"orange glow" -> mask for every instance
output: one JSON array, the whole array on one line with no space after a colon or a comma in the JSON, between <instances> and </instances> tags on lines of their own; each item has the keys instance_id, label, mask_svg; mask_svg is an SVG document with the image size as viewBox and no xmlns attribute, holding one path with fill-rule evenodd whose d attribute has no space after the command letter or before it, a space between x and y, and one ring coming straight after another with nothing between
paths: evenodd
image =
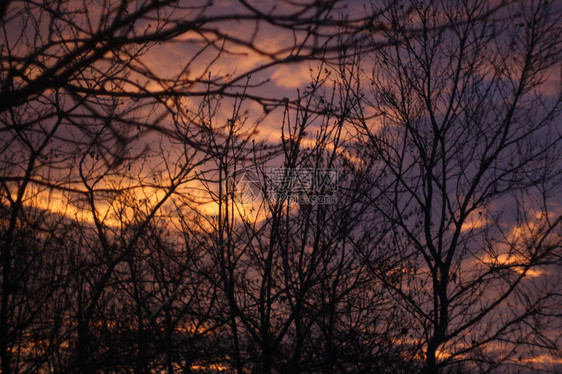
<instances>
[{"instance_id":1,"label":"orange glow","mask_svg":"<svg viewBox=\"0 0 562 374\"><path fill-rule=\"evenodd\" d=\"M528 277L533 278L539 277L545 274L544 271L532 268L525 269L525 264L529 263L527 259L521 255L515 254L503 253L494 257L487 255L483 260L483 262L489 265L496 266L509 266L513 270L519 274L524 274Z\"/></svg>"},{"instance_id":2,"label":"orange glow","mask_svg":"<svg viewBox=\"0 0 562 374\"><path fill-rule=\"evenodd\" d=\"M211 370L219 372L221 372L229 370L229 367L226 366L221 364L195 364L190 366L191 370L198 371L207 371Z\"/></svg>"},{"instance_id":3,"label":"orange glow","mask_svg":"<svg viewBox=\"0 0 562 374\"><path fill-rule=\"evenodd\" d=\"M271 77L277 86L288 89L293 89L301 87L308 83L312 80L311 75L312 74L309 69L309 65L305 63L301 63L299 64L284 65L277 68Z\"/></svg>"},{"instance_id":4,"label":"orange glow","mask_svg":"<svg viewBox=\"0 0 562 374\"><path fill-rule=\"evenodd\" d=\"M530 363L549 364L562 364L562 357L555 357L551 355L547 354L540 354L542 355L535 356L528 358L522 360L522 361Z\"/></svg>"},{"instance_id":5,"label":"orange glow","mask_svg":"<svg viewBox=\"0 0 562 374\"><path fill-rule=\"evenodd\" d=\"M481 228L485 226L486 220L483 216L483 215L476 212L472 212L466 219L461 227L461 232L465 232Z\"/></svg>"}]
</instances>

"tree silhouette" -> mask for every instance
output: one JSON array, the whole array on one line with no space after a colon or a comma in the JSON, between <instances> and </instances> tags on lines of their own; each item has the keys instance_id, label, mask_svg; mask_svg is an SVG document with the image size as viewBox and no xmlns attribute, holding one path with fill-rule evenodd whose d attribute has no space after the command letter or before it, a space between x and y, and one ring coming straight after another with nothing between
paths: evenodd
<instances>
[{"instance_id":1,"label":"tree silhouette","mask_svg":"<svg viewBox=\"0 0 562 374\"><path fill-rule=\"evenodd\" d=\"M480 17L489 12L489 5L483 2L445 2L415 3L412 13L392 2L385 15L390 26L384 35L398 42L391 48L382 49L372 54L373 72L370 76L357 75L349 85L352 89L361 83L370 88L355 91L360 104L356 117L356 127L383 177L378 188L383 190L374 204L383 223L390 226L385 239L391 245L363 248L366 258L384 256L390 266L372 270L375 276L408 314L411 326L402 342L416 348L415 354L425 362L423 372L436 373L469 364L469 370L489 371L503 363L507 365L528 346L538 346L558 352L560 347L545 331L556 326L554 307L559 302L556 278L560 263L560 215L555 202L560 170L556 163L559 158L561 134L557 121L561 105L560 91L546 93L541 86L560 54L559 15L549 2L511 4L493 18ZM413 25L421 27L422 33L404 38L404 32ZM375 121L364 119L367 108L380 115ZM539 315L544 317L541 329L535 324ZM445 22L452 26L447 28L435 27Z\"/></svg>"},{"instance_id":2,"label":"tree silhouette","mask_svg":"<svg viewBox=\"0 0 562 374\"><path fill-rule=\"evenodd\" d=\"M258 3L246 1L11 1L0 4L0 248L1 252L0 355L2 373L193 372L317 373L352 372L394 373L487 372L559 370L548 358L560 353L560 235L560 91L548 81L560 58L560 11L553 2L417 1L383 1L372 4L337 1ZM308 62L310 81L290 96L268 78ZM273 126L279 138L261 136Z\"/></svg>"}]
</instances>

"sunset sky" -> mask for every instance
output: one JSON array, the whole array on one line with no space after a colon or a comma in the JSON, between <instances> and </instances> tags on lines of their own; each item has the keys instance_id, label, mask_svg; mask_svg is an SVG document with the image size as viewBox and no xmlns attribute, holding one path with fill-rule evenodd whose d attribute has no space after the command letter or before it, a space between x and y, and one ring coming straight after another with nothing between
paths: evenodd
<instances>
[{"instance_id":1,"label":"sunset sky","mask_svg":"<svg viewBox=\"0 0 562 374\"><path fill-rule=\"evenodd\" d=\"M562 188L562 4L555 1L350 0L294 1L73 0L11 1L0 5L0 368L2 373L324 373L556 373L562 371Z\"/></svg>"}]
</instances>

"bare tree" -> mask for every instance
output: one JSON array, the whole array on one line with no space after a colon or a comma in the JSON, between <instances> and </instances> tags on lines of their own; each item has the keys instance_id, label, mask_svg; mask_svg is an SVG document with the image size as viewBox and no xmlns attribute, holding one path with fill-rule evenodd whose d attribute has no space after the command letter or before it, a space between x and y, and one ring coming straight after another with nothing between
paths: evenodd
<instances>
[{"instance_id":1,"label":"bare tree","mask_svg":"<svg viewBox=\"0 0 562 374\"><path fill-rule=\"evenodd\" d=\"M94 315L99 312L108 286L126 263L131 267L140 242L172 194L189 181L193 171L206 158L193 153L206 150L206 139L200 136L205 126L185 110L192 107L185 99L219 93L225 97L232 96L244 86L248 75L281 63L316 58L319 51L329 49L330 31L335 25L347 25L350 35L358 34L369 22L369 18L345 19L331 17L339 8L337 2L302 4L286 3L279 13L256 7L243 0L227 11L220 5L209 2L187 5L172 1L114 1L99 3L91 1L51 1L35 2L5 1L0 8L1 35L0 116L2 139L0 146L3 220L2 241L2 298L0 308L0 353L2 372L10 374L13 365L18 371L20 350L16 348L27 336L26 324L20 324L20 299L42 305L31 290L37 279L26 283L30 288L21 288L20 270L27 267L22 261L34 261L36 254L15 250L27 224L35 230L64 236L66 224L56 220L26 222L35 215L27 212L28 207L51 210L75 217L82 226L79 242L89 255L79 252L70 255L78 262L68 265L67 272L79 271L66 307L74 302L78 329L76 364L88 371L89 341ZM193 49L193 55L177 70L164 68L146 52L163 44L170 46L181 42ZM213 75L210 70L220 56L241 52L258 56L261 62L247 71ZM257 36L261 27L269 27L294 36L291 42L276 49L265 48ZM157 153L149 151L154 145L154 133L159 133L164 146L182 144L180 158L157 160ZM281 100L248 93L245 95L259 102L268 110ZM233 32L231 22L241 23L251 32L243 35ZM61 273L55 284L64 288L68 278ZM144 204L133 198L139 193L146 194ZM23 319L34 318L41 313L36 309ZM139 305L144 303L140 288L136 296ZM154 164L165 166L149 173ZM74 246L67 240L61 247ZM45 271L55 270L45 264ZM73 339L63 339L69 345Z\"/></svg>"},{"instance_id":2,"label":"bare tree","mask_svg":"<svg viewBox=\"0 0 562 374\"><path fill-rule=\"evenodd\" d=\"M556 207L560 170L560 90L550 91L543 85L560 57L560 12L551 2L514 2L493 16L489 16L490 5L485 2L413 2L413 11L399 2L389 3L386 35L396 46L372 53L362 72L372 67L372 75L357 73L349 85L361 103L353 119L382 179L373 188L381 192L373 203L377 209L381 225L390 225L385 240L388 245L376 245L360 249L367 259L387 257L389 266L374 268L372 272L409 316L409 325L401 341L406 351L423 361L423 373L432 373L462 370L488 372L501 365L505 369L512 365L528 366L538 371L545 362L534 365L530 349L539 348L556 356L560 351L560 343L552 333L560 316L555 310L559 304L560 212ZM421 30L420 34L404 36L414 25ZM379 117L371 120L364 118L373 111Z\"/></svg>"},{"instance_id":3,"label":"bare tree","mask_svg":"<svg viewBox=\"0 0 562 374\"><path fill-rule=\"evenodd\" d=\"M548 1L488 4L484 1L393 1L359 10L342 1L281 2L275 6L244 1L228 2L124 1L83 1L8 1L0 4L0 248L1 252L0 355L2 372L174 372L215 371L278 373L491 371L500 366L539 370L532 351L560 353L560 341L552 332L559 322L561 223L556 186L560 183L560 130L557 126L562 97L544 84L560 55L559 10ZM265 95L268 68L310 60L311 82L292 99ZM337 190L323 183L294 187L298 173L336 171ZM258 139L259 130L275 109L280 116L281 139ZM162 50L176 48L185 60L166 67L158 57ZM247 69L221 68L222 59L253 58ZM265 29L285 40L272 47L260 39ZM245 110L256 103L262 114Z\"/></svg>"},{"instance_id":4,"label":"bare tree","mask_svg":"<svg viewBox=\"0 0 562 374\"><path fill-rule=\"evenodd\" d=\"M399 315L378 281L371 277L362 258L355 249L381 239L383 231L372 225L373 208L368 204L372 185L366 180L373 165L352 162L347 148L355 143L354 133L346 129L348 118L357 102L354 94L330 75L340 76L322 67L311 69L311 83L300 95L298 108L285 107L280 148L273 144L250 141L255 129L241 114L241 101L227 120L217 122L216 107L208 103L211 108L203 122L214 128L212 142L217 150L213 157L217 165L201 178L211 201L219 208L211 217L200 211L201 220L183 225L208 248L209 279L218 286L222 307L215 318L229 323L220 333L231 340L224 358L214 358L237 372L285 372L289 373L391 370L408 360L401 357L395 341L401 331ZM312 172L335 172L337 190L313 180Z\"/></svg>"}]
</instances>

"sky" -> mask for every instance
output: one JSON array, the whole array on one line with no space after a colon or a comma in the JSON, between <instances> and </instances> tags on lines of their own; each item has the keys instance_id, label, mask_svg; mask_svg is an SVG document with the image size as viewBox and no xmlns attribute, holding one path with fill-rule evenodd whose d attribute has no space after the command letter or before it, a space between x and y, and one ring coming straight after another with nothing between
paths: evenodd
<instances>
[{"instance_id":1,"label":"sky","mask_svg":"<svg viewBox=\"0 0 562 374\"><path fill-rule=\"evenodd\" d=\"M272 64L276 59L281 60L294 52L293 46L303 41L307 31L297 32L261 21L239 19L221 20L231 14L246 15L250 14L239 1L216 1L205 13L211 20L214 16L218 21L206 24L203 32L190 31L183 33L164 43L153 43L146 49L132 45L128 53L142 52L132 65L157 78L144 83L142 74L130 72L129 81L118 89L138 89L134 84L149 92L162 91L162 80L169 84L181 74L182 79L209 79L225 84L236 78L239 86L228 89L230 96L219 99L212 117L219 127L227 123L236 102L235 93L246 93L252 96L296 103L296 99L306 91L316 76L329 77L323 89L329 94L339 73L335 64L323 66L315 59L286 63ZM132 136L132 154L147 151L151 155L135 164L133 172L127 175L123 165L105 176L102 162L97 160L94 152L89 159L90 148L82 147L78 153L83 152L91 176L100 175L99 187L109 187L114 184L133 185L154 178L154 185L146 184L131 196L143 200L150 206L162 198L164 192L153 187L159 182L166 184L182 165L183 149L179 148L180 141L174 142L150 131L140 131L143 135ZM31 31L20 33L24 23L15 15L8 23L2 35L2 69L7 72L10 67L5 60L7 45L16 45L14 52L23 56L36 50L39 45L52 41L52 35L72 35L72 28L53 31L56 24L47 17L41 19L37 26L31 23L25 25ZM270 101L260 102L250 97L240 106L248 119L243 129L254 130L251 139L277 145L283 135L282 124L287 121L282 104L274 108ZM36 206L92 223L92 219L84 208L86 202L77 198L67 191L54 192L39 184L28 189L29 199ZM80 141L86 138L83 133L74 131L69 125L49 149L62 168L58 170L50 169L41 177L64 176L81 188L76 160L56 153L57 149L64 149L69 140ZM23 76L15 78L14 83L23 85L39 76L42 69L56 63L61 51L79 47L81 40L50 47L55 53L43 61L33 60ZM199 10L196 3L190 2L192 9L177 10L169 14L155 14L153 20L140 22L134 32L137 36L156 28L159 20L171 15L178 22L164 28L197 18ZM562 65L554 63L538 91L551 99L561 91ZM205 97L199 94L205 90L205 84L200 82L187 89L180 105L193 112L205 104ZM85 15L96 21L101 1L71 1L65 12L78 11L77 19ZM358 0L344 2L334 13L341 17L360 17L370 10L370 5ZM504 216L503 227L508 241L523 237L526 231L536 229L531 225L519 227L514 217ZM102 194L97 206L105 224L117 228L121 222L106 214L110 210L118 211L119 205ZM257 1L249 2L265 13L291 14L289 2ZM510 264L521 259L517 255L508 256L500 245L496 250L499 256L472 259L473 263L487 264L495 262ZM479 216L473 213L462 229L463 234L476 231L486 226L490 216ZM333 44L337 42L338 30L328 27L320 27L327 35L317 40L307 39L306 46L320 45L327 39ZM140 119L156 120L164 110L162 105L156 110L150 106L140 107L137 112ZM216 203L208 198L211 191L202 191L210 203L201 205L202 215L217 215ZM203 187L195 178L184 184L182 192L197 195ZM562 196L559 195L548 203L553 218L562 213ZM361 75L367 82L378 61L366 59ZM210 170L209 175L216 179L216 166L211 161L195 168L194 174ZM110 69L114 52L108 51L105 60L91 68ZM528 273L530 280L548 276L546 271L538 269ZM135 106L135 100L125 98L121 103L122 110ZM560 363L555 357L540 353L536 359ZM219 39L213 46L207 43L209 39L214 40L219 33L226 36L224 45ZM13 153L5 152L1 159L6 163L15 158ZM174 125L163 116L162 125L168 129ZM106 83L83 81L99 89ZM235 40L252 40L251 47L242 45ZM312 144L315 134L312 130L308 135L308 144ZM500 200L490 211L504 209ZM171 98L164 98L162 104L175 104ZM373 127L380 130L381 124L375 117ZM72 96L64 105L73 105ZM44 134L50 125L46 125L39 134ZM527 211L531 218L539 212ZM32 116L37 113L25 113L21 116ZM20 166L15 166L18 173L24 169ZM294 111L288 116L294 121ZM247 90L242 86L248 80ZM32 32L36 26L39 33Z\"/></svg>"}]
</instances>

